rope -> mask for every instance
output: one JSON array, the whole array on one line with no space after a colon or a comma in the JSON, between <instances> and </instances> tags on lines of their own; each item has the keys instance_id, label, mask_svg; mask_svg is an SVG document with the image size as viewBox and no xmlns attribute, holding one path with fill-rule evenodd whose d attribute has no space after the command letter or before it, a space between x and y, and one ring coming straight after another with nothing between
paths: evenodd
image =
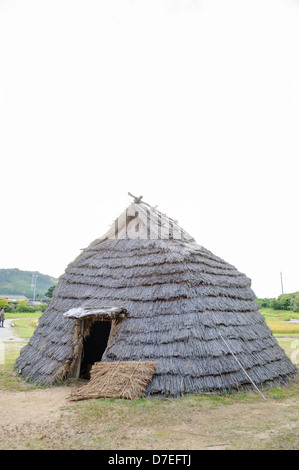
<instances>
[{"instance_id":1,"label":"rope","mask_svg":"<svg viewBox=\"0 0 299 470\"><path fill-rule=\"evenodd\" d=\"M226 341L225 340L219 331L218 332L218 333L221 338L226 345L229 350L233 356L236 361L243 371L255 388L265 401L266 401L266 398L264 396L253 381L237 358Z\"/></svg>"}]
</instances>

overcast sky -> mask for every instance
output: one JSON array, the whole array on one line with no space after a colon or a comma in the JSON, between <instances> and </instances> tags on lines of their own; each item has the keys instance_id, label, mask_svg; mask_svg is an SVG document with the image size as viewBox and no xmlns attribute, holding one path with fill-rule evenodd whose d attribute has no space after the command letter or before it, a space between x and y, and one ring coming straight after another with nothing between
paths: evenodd
<instances>
[{"instance_id":1,"label":"overcast sky","mask_svg":"<svg viewBox=\"0 0 299 470\"><path fill-rule=\"evenodd\" d=\"M282 271L285 292L299 291L298 261L299 63L299 0L293 0L200 0L0 0L0 98L1 226L0 267L33 270L58 277L83 248L106 231L112 222L131 202L127 191L143 196L145 200L178 221L199 243L252 278L252 287L258 296L277 296L281 293L280 276Z\"/></svg>"}]
</instances>

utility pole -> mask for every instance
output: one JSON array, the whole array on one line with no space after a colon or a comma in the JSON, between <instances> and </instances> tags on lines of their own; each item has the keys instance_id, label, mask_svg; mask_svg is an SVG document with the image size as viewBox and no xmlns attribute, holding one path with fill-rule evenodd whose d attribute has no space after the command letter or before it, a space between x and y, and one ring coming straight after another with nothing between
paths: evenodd
<instances>
[{"instance_id":1,"label":"utility pole","mask_svg":"<svg viewBox=\"0 0 299 470\"><path fill-rule=\"evenodd\" d=\"M31 288L33 291L33 302L35 301L36 293L36 282L38 275L36 274L32 274L32 279Z\"/></svg>"},{"instance_id":2,"label":"utility pole","mask_svg":"<svg viewBox=\"0 0 299 470\"><path fill-rule=\"evenodd\" d=\"M281 283L281 287L282 295L284 294L283 287L283 285L282 272L280 272Z\"/></svg>"}]
</instances>

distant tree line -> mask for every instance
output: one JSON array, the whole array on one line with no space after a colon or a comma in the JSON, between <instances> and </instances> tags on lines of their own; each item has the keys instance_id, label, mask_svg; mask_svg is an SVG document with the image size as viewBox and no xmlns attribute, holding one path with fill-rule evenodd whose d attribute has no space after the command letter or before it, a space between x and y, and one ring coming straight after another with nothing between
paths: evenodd
<instances>
[{"instance_id":1,"label":"distant tree line","mask_svg":"<svg viewBox=\"0 0 299 470\"><path fill-rule=\"evenodd\" d=\"M7 299L8 298L2 297L0 299L0 309L4 307L4 311L8 313L13 312L24 312L31 313L39 311L43 311L47 308L47 304L32 305L28 305L28 299L20 299L15 302L12 302Z\"/></svg>"},{"instance_id":2,"label":"distant tree line","mask_svg":"<svg viewBox=\"0 0 299 470\"><path fill-rule=\"evenodd\" d=\"M274 309L275 310L288 310L296 312L299 312L299 292L294 292L296 293L286 294L281 295L277 298L262 298L264 299L258 298L257 301L261 307L270 308Z\"/></svg>"}]
</instances>

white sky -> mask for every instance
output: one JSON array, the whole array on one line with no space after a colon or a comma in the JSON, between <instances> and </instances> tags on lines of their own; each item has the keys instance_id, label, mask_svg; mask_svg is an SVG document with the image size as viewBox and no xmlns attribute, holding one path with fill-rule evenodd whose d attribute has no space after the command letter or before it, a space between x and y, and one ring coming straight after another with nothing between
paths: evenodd
<instances>
[{"instance_id":1,"label":"white sky","mask_svg":"<svg viewBox=\"0 0 299 470\"><path fill-rule=\"evenodd\" d=\"M298 260L299 52L299 0L218 0L95 0L0 0L0 86L1 230L0 267L35 270L58 277L83 248L102 234L131 201L127 193L142 194L145 200L175 219L202 245L246 273L252 280L252 286L258 296L276 296L280 294L280 270L283 274L285 292L299 291Z\"/></svg>"}]
</instances>

